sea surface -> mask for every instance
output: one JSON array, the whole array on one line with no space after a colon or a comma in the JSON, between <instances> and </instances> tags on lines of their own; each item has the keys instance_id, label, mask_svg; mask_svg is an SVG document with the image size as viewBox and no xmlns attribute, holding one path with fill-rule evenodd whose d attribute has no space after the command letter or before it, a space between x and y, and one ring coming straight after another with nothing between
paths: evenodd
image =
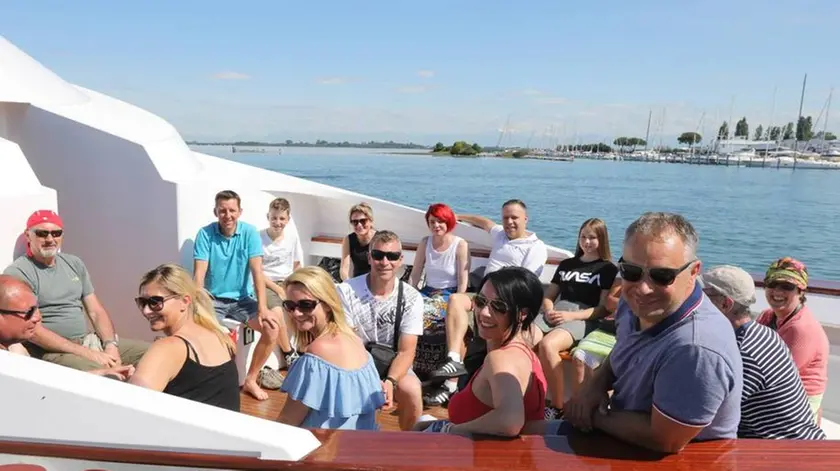
<instances>
[{"instance_id":1,"label":"sea surface","mask_svg":"<svg viewBox=\"0 0 840 471\"><path fill-rule=\"evenodd\" d=\"M614 260L620 256L622 236L627 225L645 211L667 211L681 213L693 223L700 236L699 255L706 267L719 264L736 264L753 273L763 273L772 261L787 254L806 262L812 279L840 281L840 170L797 170L656 163L581 160L562 162L492 158L451 158L363 149L284 148L282 153L232 153L228 147L196 147L199 151L423 209L433 202L446 202L458 213L480 214L498 221L501 202L515 197L527 202L529 214L528 228L549 244L574 251L579 225L589 217L599 217L607 223Z\"/></svg>"}]
</instances>

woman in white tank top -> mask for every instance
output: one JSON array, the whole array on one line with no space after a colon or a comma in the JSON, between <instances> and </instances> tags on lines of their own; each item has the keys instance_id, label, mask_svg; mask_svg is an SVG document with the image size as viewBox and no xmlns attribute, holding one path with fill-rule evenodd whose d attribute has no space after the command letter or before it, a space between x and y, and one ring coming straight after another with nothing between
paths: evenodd
<instances>
[{"instance_id":1,"label":"woman in white tank top","mask_svg":"<svg viewBox=\"0 0 840 471\"><path fill-rule=\"evenodd\" d=\"M430 206L427 211L425 216L431 235L422 239L417 249L410 279L411 284L419 289L423 295L428 296L442 292L446 294L466 292L470 265L470 258L468 245L466 241L452 233L456 225L456 217L451 208L444 204L438 203ZM425 280L421 290L420 283L421 275L425 272Z\"/></svg>"}]
</instances>

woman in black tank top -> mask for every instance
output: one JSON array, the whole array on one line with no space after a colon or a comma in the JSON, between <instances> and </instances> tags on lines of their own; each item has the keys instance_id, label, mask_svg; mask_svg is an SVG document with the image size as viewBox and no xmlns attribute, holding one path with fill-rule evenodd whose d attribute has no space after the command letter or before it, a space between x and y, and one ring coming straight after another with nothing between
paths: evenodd
<instances>
[{"instance_id":1,"label":"woman in black tank top","mask_svg":"<svg viewBox=\"0 0 840 471\"><path fill-rule=\"evenodd\" d=\"M143 276L140 285L140 294L135 300L142 314L149 322L152 331L166 333L166 337L154 342L137 366L135 373L129 379L130 383L199 402L239 412L240 404L238 373L234 358L235 347L225 328L217 321L208 292L197 287L187 272L178 265L166 264L158 267Z\"/></svg>"},{"instance_id":2,"label":"woman in black tank top","mask_svg":"<svg viewBox=\"0 0 840 471\"><path fill-rule=\"evenodd\" d=\"M371 269L368 258L369 243L376 231L373 227L374 221L373 212L370 206L365 203L361 203L352 207L349 212L349 222L354 231L344 238L342 245L342 253L340 271L340 277L342 281L369 273Z\"/></svg>"}]
</instances>

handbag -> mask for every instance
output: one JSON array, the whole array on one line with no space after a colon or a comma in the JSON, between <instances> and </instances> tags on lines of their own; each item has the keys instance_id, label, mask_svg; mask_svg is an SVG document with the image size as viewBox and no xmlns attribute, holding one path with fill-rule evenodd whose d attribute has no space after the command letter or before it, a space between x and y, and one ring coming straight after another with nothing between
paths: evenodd
<instances>
[{"instance_id":1,"label":"handbag","mask_svg":"<svg viewBox=\"0 0 840 471\"><path fill-rule=\"evenodd\" d=\"M394 330L394 334L393 345L380 344L374 341L366 343L365 347L371 355L374 361L375 366L382 381L386 378L391 365L397 354L399 344L400 328L403 312L403 282L398 280L398 292Z\"/></svg>"}]
</instances>

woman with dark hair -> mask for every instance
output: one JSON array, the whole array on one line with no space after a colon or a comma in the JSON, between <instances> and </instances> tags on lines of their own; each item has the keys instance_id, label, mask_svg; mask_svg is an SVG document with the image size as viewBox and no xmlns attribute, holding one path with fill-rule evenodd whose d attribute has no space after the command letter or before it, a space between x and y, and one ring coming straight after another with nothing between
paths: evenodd
<instances>
[{"instance_id":1,"label":"woman with dark hair","mask_svg":"<svg viewBox=\"0 0 840 471\"><path fill-rule=\"evenodd\" d=\"M526 422L543 419L546 383L538 358L523 338L523 332L529 328L541 306L543 289L539 278L530 271L520 267L506 267L485 276L473 301L473 307L479 336L486 341L488 353L482 365L474 374L465 388L452 396L449 405L449 421L443 420L418 423L414 430L460 434L484 434L510 437L518 435Z\"/></svg>"}]
</instances>

